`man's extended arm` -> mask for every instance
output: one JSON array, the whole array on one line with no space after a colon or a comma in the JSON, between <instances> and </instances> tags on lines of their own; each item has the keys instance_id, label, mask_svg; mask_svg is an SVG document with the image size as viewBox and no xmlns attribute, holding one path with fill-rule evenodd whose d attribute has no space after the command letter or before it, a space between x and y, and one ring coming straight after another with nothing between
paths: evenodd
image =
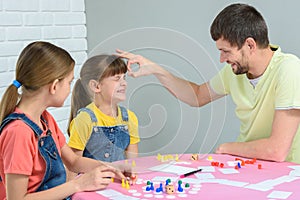
<instances>
[{"instance_id":1,"label":"man's extended arm","mask_svg":"<svg viewBox=\"0 0 300 200\"><path fill-rule=\"evenodd\" d=\"M252 158L256 158L260 159L276 161L281 162L285 160L290 150L295 135L298 129L300 121L300 109L292 109L290 110L276 110L274 117L271 134L269 138L260 139L247 142L239 142L225 143L220 145L216 151L216 153L223 153Z\"/></svg>"}]
</instances>

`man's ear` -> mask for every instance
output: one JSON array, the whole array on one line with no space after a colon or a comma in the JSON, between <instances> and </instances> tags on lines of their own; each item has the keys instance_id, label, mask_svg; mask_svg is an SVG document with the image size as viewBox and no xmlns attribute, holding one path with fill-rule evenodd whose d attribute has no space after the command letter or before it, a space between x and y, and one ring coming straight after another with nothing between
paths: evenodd
<instances>
[{"instance_id":1,"label":"man's ear","mask_svg":"<svg viewBox=\"0 0 300 200\"><path fill-rule=\"evenodd\" d=\"M90 88L92 92L97 93L95 92L100 92L101 90L100 83L98 81L94 80L90 80L89 83L89 88Z\"/></svg>"},{"instance_id":2,"label":"man's ear","mask_svg":"<svg viewBox=\"0 0 300 200\"><path fill-rule=\"evenodd\" d=\"M55 94L57 89L57 85L59 81L58 79L55 79L50 85L49 91L51 95L52 93L54 95Z\"/></svg>"},{"instance_id":3,"label":"man's ear","mask_svg":"<svg viewBox=\"0 0 300 200\"><path fill-rule=\"evenodd\" d=\"M256 50L257 46L256 42L255 41L252 37L248 37L246 40L246 44L250 51L252 51Z\"/></svg>"}]
</instances>

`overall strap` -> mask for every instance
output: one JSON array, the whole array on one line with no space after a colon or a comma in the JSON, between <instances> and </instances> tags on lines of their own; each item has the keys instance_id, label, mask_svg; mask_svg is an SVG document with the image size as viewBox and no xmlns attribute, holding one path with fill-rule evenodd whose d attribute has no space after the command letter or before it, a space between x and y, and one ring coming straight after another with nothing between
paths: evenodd
<instances>
[{"instance_id":1,"label":"overall strap","mask_svg":"<svg viewBox=\"0 0 300 200\"><path fill-rule=\"evenodd\" d=\"M15 120L21 120L31 128L34 132L37 137L39 137L43 132L38 125L31 120L23 113L12 113L6 117L2 122L0 128L0 134L5 126L7 125L11 122Z\"/></svg>"},{"instance_id":2,"label":"overall strap","mask_svg":"<svg viewBox=\"0 0 300 200\"><path fill-rule=\"evenodd\" d=\"M90 115L92 122L97 122L97 120L96 116L92 110L88 108L82 108L78 110L77 114L79 114L81 111L86 112Z\"/></svg>"},{"instance_id":3,"label":"overall strap","mask_svg":"<svg viewBox=\"0 0 300 200\"><path fill-rule=\"evenodd\" d=\"M121 111L122 119L124 121L128 121L128 113L126 108L122 106L119 106Z\"/></svg>"}]
</instances>

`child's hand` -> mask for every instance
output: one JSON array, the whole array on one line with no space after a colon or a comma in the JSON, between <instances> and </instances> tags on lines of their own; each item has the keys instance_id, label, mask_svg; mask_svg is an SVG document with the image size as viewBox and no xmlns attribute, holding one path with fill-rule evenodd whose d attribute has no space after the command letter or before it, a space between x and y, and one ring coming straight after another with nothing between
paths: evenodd
<instances>
[{"instance_id":1,"label":"child's hand","mask_svg":"<svg viewBox=\"0 0 300 200\"><path fill-rule=\"evenodd\" d=\"M76 178L72 180L75 184L78 191L92 191L106 188L111 182L111 178L120 177L122 173L117 169L111 166L106 165L102 165L87 173L82 174ZM125 178L124 175L123 178Z\"/></svg>"},{"instance_id":2,"label":"child's hand","mask_svg":"<svg viewBox=\"0 0 300 200\"><path fill-rule=\"evenodd\" d=\"M116 178L122 180L122 179L126 179L131 178L132 174L133 176L132 170L132 166L128 164L124 164L116 162L117 163L110 163L111 166L115 168L117 172L116 173Z\"/></svg>"}]
</instances>

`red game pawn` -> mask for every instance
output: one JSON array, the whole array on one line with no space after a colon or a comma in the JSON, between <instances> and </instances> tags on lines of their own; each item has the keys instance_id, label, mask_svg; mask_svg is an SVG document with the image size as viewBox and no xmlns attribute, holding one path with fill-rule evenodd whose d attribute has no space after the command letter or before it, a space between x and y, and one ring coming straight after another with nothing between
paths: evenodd
<instances>
[{"instance_id":1,"label":"red game pawn","mask_svg":"<svg viewBox=\"0 0 300 200\"><path fill-rule=\"evenodd\" d=\"M258 164L258 169L262 169L262 165L260 164Z\"/></svg>"}]
</instances>

